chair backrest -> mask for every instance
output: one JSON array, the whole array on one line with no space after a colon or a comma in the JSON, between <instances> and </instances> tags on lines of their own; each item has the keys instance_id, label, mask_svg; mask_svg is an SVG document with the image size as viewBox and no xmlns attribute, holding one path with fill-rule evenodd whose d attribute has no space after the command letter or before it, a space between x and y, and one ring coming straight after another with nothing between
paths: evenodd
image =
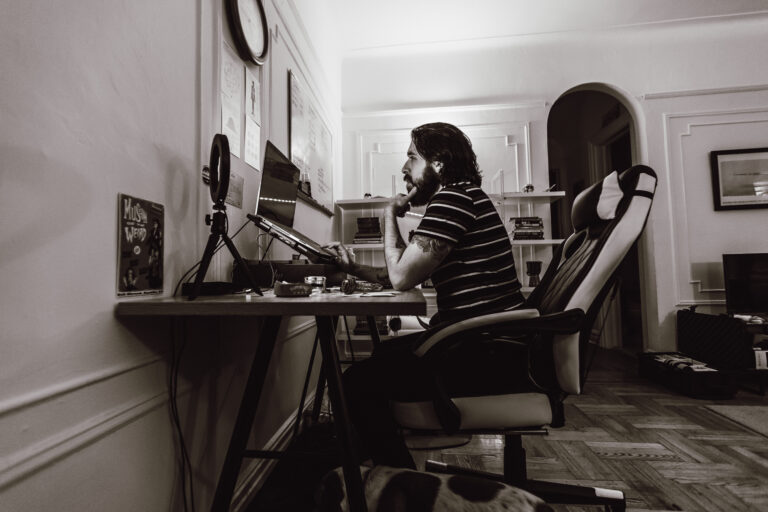
<instances>
[{"instance_id":1,"label":"chair backrest","mask_svg":"<svg viewBox=\"0 0 768 512\"><path fill-rule=\"evenodd\" d=\"M615 281L616 272L629 250L641 235L648 217L655 191L657 181L655 172L647 166L636 165L621 173L615 171L599 182L582 191L573 201L572 220L574 231L554 252L552 260L539 285L530 295L527 303L543 314L578 308L586 312L586 320L580 332L570 335L557 335L553 341L553 359L555 374L560 388L566 393L577 394L581 392L580 370L582 349L586 346L595 319L605 297Z\"/></svg>"}]
</instances>

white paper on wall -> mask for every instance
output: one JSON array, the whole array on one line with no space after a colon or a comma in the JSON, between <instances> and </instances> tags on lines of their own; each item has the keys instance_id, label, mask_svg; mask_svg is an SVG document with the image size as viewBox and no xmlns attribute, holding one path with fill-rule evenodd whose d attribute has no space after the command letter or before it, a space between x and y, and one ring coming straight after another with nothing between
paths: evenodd
<instances>
[{"instance_id":1,"label":"white paper on wall","mask_svg":"<svg viewBox=\"0 0 768 512\"><path fill-rule=\"evenodd\" d=\"M221 133L227 136L230 148L230 153L239 158L241 154L240 146L242 126L242 117L241 100L243 96L244 78L243 80L244 66L227 44L223 43L221 54L221 106L222 126Z\"/></svg>"},{"instance_id":2,"label":"white paper on wall","mask_svg":"<svg viewBox=\"0 0 768 512\"><path fill-rule=\"evenodd\" d=\"M250 116L246 116L245 137L244 159L246 163L259 170L260 154L260 127Z\"/></svg>"}]
</instances>

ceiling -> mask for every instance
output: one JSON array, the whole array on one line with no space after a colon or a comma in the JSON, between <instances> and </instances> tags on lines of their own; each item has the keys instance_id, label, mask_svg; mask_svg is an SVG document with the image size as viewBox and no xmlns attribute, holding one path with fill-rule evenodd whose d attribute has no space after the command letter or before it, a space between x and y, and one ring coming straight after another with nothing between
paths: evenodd
<instances>
[{"instance_id":1,"label":"ceiling","mask_svg":"<svg viewBox=\"0 0 768 512\"><path fill-rule=\"evenodd\" d=\"M394 49L406 46L440 42L500 39L524 35L593 30L636 25L678 22L690 20L743 15L768 12L768 0L327 0L332 6L337 23L340 49L346 55L376 49Z\"/></svg>"}]
</instances>

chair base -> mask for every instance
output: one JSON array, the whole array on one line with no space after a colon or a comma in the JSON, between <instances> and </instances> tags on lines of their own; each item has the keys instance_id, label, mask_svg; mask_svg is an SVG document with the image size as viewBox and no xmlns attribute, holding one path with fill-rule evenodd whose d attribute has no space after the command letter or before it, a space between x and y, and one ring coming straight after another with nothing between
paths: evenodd
<instances>
[{"instance_id":1,"label":"chair base","mask_svg":"<svg viewBox=\"0 0 768 512\"><path fill-rule=\"evenodd\" d=\"M527 479L521 481L513 482L507 481L503 475L461 467L430 460L426 460L425 470L430 472L452 474L460 474L481 477L498 481L519 487L537 496L546 502L552 504L602 505L606 511L617 512L624 512L626 508L626 500L622 491L535 480Z\"/></svg>"}]
</instances>

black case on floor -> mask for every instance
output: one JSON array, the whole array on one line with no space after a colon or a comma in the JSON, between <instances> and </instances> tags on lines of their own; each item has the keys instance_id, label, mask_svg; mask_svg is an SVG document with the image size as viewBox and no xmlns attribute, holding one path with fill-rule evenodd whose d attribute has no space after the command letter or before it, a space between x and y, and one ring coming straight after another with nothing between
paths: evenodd
<instances>
[{"instance_id":1,"label":"black case on floor","mask_svg":"<svg viewBox=\"0 0 768 512\"><path fill-rule=\"evenodd\" d=\"M677 311L677 350L688 356L706 363L720 370L741 370L755 367L754 353L752 348L753 336L748 330L744 322L738 319L724 315L716 315L697 313L688 309Z\"/></svg>"},{"instance_id":2,"label":"black case on floor","mask_svg":"<svg viewBox=\"0 0 768 512\"><path fill-rule=\"evenodd\" d=\"M657 360L657 356L670 356L683 358L691 356L678 352L651 352L640 354L638 359L640 376L686 395L696 398L731 398L737 392L737 384L734 375L730 372L713 369L715 371L694 371L690 366L682 365L673 365Z\"/></svg>"}]
</instances>

